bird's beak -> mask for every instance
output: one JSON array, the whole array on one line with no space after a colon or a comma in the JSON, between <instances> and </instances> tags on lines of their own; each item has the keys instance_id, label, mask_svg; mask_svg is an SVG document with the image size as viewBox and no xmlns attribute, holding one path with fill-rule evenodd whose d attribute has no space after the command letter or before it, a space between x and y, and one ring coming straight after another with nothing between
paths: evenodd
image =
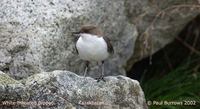
<instances>
[{"instance_id":1,"label":"bird's beak","mask_svg":"<svg viewBox=\"0 0 200 109\"><path fill-rule=\"evenodd\" d=\"M72 32L72 36L74 36L78 37L80 33L81 32Z\"/></svg>"}]
</instances>

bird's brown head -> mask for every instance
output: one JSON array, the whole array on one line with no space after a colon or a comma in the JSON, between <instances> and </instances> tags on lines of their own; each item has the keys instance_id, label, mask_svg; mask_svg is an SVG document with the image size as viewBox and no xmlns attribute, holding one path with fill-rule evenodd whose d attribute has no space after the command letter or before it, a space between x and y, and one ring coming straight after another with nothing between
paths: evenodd
<instances>
[{"instance_id":1,"label":"bird's brown head","mask_svg":"<svg viewBox=\"0 0 200 109\"><path fill-rule=\"evenodd\" d=\"M101 29L96 26L88 25L85 26L82 26L79 32L76 33L78 34L85 33L95 35L102 36L103 34L101 30L99 30Z\"/></svg>"}]
</instances>

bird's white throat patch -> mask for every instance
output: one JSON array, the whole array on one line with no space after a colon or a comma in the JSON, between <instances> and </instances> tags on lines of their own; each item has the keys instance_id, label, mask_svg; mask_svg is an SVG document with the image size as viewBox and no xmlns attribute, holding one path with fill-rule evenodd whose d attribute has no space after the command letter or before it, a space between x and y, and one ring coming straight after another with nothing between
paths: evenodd
<instances>
[{"instance_id":1,"label":"bird's white throat patch","mask_svg":"<svg viewBox=\"0 0 200 109\"><path fill-rule=\"evenodd\" d=\"M99 37L95 35L87 34L83 33L85 34L80 34L80 36L76 44L77 49L79 53L80 58L84 60L93 61L102 61L106 59L107 57L108 59L109 54L107 50L107 45L104 39L102 38L104 37Z\"/></svg>"}]
</instances>

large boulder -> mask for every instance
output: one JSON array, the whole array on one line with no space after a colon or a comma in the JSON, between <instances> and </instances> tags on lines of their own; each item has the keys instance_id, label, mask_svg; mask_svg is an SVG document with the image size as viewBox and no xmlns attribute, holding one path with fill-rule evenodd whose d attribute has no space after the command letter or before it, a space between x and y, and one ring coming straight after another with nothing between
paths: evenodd
<instances>
[{"instance_id":1,"label":"large boulder","mask_svg":"<svg viewBox=\"0 0 200 109\"><path fill-rule=\"evenodd\" d=\"M134 44L137 37L137 32L135 27L133 24L129 23L125 13L124 1L108 0L52 0L12 0L14 1L6 0L2 0L0 3L0 70L5 72L18 79L24 78L41 71L50 71L58 69L63 70L69 70L74 72L78 72L78 74L83 74L84 64L77 55L74 48L75 43L71 33L80 29L80 26L88 24L98 25L104 31L105 35L110 38L115 50L115 54L109 59L105 62L106 70L106 75L116 75L120 74L125 75L125 71L122 66L125 65L127 60L132 56L133 52ZM91 65L91 71L89 75L94 77L98 71L97 67L95 67L95 63Z\"/></svg>"},{"instance_id":2,"label":"large boulder","mask_svg":"<svg viewBox=\"0 0 200 109\"><path fill-rule=\"evenodd\" d=\"M19 81L13 79L4 73L0 71L0 99L1 103L0 107L9 108L11 107L20 109L24 108L28 109L37 108L65 109L73 109L77 108L82 109L89 109L87 108L99 109L100 107L104 109L147 109L146 100L145 102L144 94L138 82L127 77L121 76L110 76L105 78L106 82L102 81L98 82L90 77L86 77L86 78L79 76L72 72L66 71L57 70L52 72L44 72L33 75L26 79Z\"/></svg>"}]
</instances>

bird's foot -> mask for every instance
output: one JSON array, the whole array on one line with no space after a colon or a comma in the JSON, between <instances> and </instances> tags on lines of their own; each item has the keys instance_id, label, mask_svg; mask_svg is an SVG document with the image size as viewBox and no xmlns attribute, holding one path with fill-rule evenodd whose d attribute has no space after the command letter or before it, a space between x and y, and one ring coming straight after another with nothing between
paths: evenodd
<instances>
[{"instance_id":1,"label":"bird's foot","mask_svg":"<svg viewBox=\"0 0 200 109\"><path fill-rule=\"evenodd\" d=\"M104 78L104 76L99 76L101 77L95 79L97 79L97 82L104 81L102 82L106 82Z\"/></svg>"}]
</instances>

